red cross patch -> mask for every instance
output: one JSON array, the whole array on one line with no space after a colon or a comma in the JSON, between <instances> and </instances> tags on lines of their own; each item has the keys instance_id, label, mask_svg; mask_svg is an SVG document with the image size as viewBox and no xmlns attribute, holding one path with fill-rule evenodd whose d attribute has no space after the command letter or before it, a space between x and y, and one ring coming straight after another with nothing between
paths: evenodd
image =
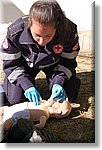
<instances>
[{"instance_id":1,"label":"red cross patch","mask_svg":"<svg viewBox=\"0 0 102 150\"><path fill-rule=\"evenodd\" d=\"M54 53L59 54L63 51L63 46L60 44L53 46L53 49Z\"/></svg>"}]
</instances>

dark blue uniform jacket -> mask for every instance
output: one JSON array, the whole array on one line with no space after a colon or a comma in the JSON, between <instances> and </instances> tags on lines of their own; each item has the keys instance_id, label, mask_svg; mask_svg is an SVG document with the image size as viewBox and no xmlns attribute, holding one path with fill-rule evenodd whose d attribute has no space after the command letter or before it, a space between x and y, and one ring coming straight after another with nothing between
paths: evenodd
<instances>
[{"instance_id":1,"label":"dark blue uniform jacket","mask_svg":"<svg viewBox=\"0 0 102 150\"><path fill-rule=\"evenodd\" d=\"M28 27L28 16L23 16L8 27L7 34L6 38L5 38L0 50L0 54L3 60L3 67L5 74L9 81L9 82L22 87L24 91L30 87L34 86L30 78L30 76L37 70L46 70L46 73L50 80L50 87L52 88L53 84L57 83L63 86L64 83L67 78L68 81L71 77L71 76L75 75L75 68L77 67L76 58L77 54L78 56L79 46L78 39L77 26L73 23L71 21L70 25L72 26L71 30L72 30L68 36L67 44L63 46L59 41L59 36L58 38L57 33L51 42L50 42L45 46L40 46L32 37L30 31Z\"/></svg>"}]
</instances>

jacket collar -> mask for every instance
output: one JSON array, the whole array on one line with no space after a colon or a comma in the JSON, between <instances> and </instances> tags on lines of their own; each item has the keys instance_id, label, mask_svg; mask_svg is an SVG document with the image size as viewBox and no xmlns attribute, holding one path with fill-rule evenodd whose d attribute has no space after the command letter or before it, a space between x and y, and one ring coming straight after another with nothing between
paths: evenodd
<instances>
[{"instance_id":1,"label":"jacket collar","mask_svg":"<svg viewBox=\"0 0 102 150\"><path fill-rule=\"evenodd\" d=\"M22 44L37 44L37 43L33 38L31 34L30 29L26 26L23 31L19 39L19 43ZM52 41L51 41L47 44L52 44L53 42L54 45L58 43L59 40L57 39L59 39L57 34L56 36L55 34L55 36Z\"/></svg>"},{"instance_id":2,"label":"jacket collar","mask_svg":"<svg viewBox=\"0 0 102 150\"><path fill-rule=\"evenodd\" d=\"M22 44L35 44L36 43L33 38L30 32L30 29L26 27L25 27L19 39L19 43Z\"/></svg>"}]
</instances>

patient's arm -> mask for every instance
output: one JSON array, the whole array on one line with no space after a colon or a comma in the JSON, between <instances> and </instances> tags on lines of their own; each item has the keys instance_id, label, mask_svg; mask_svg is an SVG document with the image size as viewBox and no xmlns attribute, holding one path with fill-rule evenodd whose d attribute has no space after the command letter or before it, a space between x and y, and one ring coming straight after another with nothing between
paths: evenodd
<instances>
[{"instance_id":1,"label":"patient's arm","mask_svg":"<svg viewBox=\"0 0 102 150\"><path fill-rule=\"evenodd\" d=\"M45 125L47 120L46 116L41 116L39 120L39 124L34 125L38 127L40 128L43 128Z\"/></svg>"},{"instance_id":2,"label":"patient's arm","mask_svg":"<svg viewBox=\"0 0 102 150\"><path fill-rule=\"evenodd\" d=\"M4 135L13 125L13 123L11 119L9 119L5 121L3 125Z\"/></svg>"}]
</instances>

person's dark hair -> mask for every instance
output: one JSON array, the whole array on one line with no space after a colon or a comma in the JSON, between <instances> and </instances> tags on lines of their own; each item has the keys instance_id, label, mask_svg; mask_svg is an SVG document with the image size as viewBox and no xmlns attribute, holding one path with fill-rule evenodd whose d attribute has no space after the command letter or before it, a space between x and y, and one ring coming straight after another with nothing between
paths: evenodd
<instances>
[{"instance_id":1,"label":"person's dark hair","mask_svg":"<svg viewBox=\"0 0 102 150\"><path fill-rule=\"evenodd\" d=\"M32 20L33 18L36 22L37 21L42 24L50 24L54 25L55 28L57 33L59 36L59 37L61 44L64 44L66 41L67 35L68 37L67 33L68 35L67 29L68 31L68 21L66 17L64 12L62 10L60 6L57 2L56 0L39 0L35 2L31 7L29 13L29 23L30 27L32 24Z\"/></svg>"}]
</instances>

